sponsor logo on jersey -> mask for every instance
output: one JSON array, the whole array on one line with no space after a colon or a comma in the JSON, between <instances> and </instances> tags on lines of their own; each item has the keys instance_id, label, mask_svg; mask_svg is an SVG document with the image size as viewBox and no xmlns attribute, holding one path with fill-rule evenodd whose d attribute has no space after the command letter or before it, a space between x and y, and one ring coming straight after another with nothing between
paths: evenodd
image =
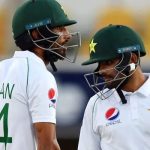
<instances>
[{"instance_id":1,"label":"sponsor logo on jersey","mask_svg":"<svg viewBox=\"0 0 150 150\"><path fill-rule=\"evenodd\" d=\"M49 108L54 108L55 110L56 106L56 99L54 98L56 93L55 92L55 91L52 87L48 92L48 96L50 100Z\"/></svg>"},{"instance_id":2,"label":"sponsor logo on jersey","mask_svg":"<svg viewBox=\"0 0 150 150\"><path fill-rule=\"evenodd\" d=\"M119 110L118 109L118 108L113 107L111 108L110 108L106 111L105 116L105 117L109 122L105 125L108 126L116 124L121 123L120 119L117 119L120 114Z\"/></svg>"},{"instance_id":3,"label":"sponsor logo on jersey","mask_svg":"<svg viewBox=\"0 0 150 150\"><path fill-rule=\"evenodd\" d=\"M119 114L119 110L116 108L109 108L106 113L105 116L107 120L116 120L114 119L118 118Z\"/></svg>"},{"instance_id":4,"label":"sponsor logo on jersey","mask_svg":"<svg viewBox=\"0 0 150 150\"><path fill-rule=\"evenodd\" d=\"M56 109L56 105L52 103L50 105L49 103L49 108L53 108Z\"/></svg>"},{"instance_id":5,"label":"sponsor logo on jersey","mask_svg":"<svg viewBox=\"0 0 150 150\"><path fill-rule=\"evenodd\" d=\"M56 103L56 99L54 99L55 95L55 91L52 87L48 92L48 96L52 103Z\"/></svg>"}]
</instances>

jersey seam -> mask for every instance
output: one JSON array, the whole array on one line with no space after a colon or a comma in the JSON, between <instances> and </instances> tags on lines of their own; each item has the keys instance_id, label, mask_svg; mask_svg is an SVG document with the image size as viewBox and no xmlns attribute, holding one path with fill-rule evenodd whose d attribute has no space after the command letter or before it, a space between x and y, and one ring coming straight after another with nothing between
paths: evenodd
<instances>
[{"instance_id":1,"label":"jersey seam","mask_svg":"<svg viewBox=\"0 0 150 150\"><path fill-rule=\"evenodd\" d=\"M97 100L98 102L99 97L98 96L94 103L92 111L92 129L95 134L97 133L94 131L94 124L93 126L94 122L94 111Z\"/></svg>"},{"instance_id":2,"label":"jersey seam","mask_svg":"<svg viewBox=\"0 0 150 150\"><path fill-rule=\"evenodd\" d=\"M29 62L28 58L26 58L27 62L27 78L26 89L27 99L28 97L28 88L29 76Z\"/></svg>"},{"instance_id":3,"label":"jersey seam","mask_svg":"<svg viewBox=\"0 0 150 150\"><path fill-rule=\"evenodd\" d=\"M99 98L98 96L94 103L92 113L92 129L94 134L98 134L94 131L94 109L97 102ZM101 139L101 135L100 138ZM100 141L101 141L102 140L100 140Z\"/></svg>"}]
</instances>

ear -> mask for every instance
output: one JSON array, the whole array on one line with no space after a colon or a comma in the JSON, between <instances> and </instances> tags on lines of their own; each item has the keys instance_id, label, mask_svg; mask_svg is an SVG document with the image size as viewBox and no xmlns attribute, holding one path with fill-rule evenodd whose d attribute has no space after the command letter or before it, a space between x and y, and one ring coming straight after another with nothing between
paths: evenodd
<instances>
[{"instance_id":1,"label":"ear","mask_svg":"<svg viewBox=\"0 0 150 150\"><path fill-rule=\"evenodd\" d=\"M34 29L31 33L33 39L36 40L37 40L39 36L37 35L39 35L37 31L35 30Z\"/></svg>"},{"instance_id":2,"label":"ear","mask_svg":"<svg viewBox=\"0 0 150 150\"><path fill-rule=\"evenodd\" d=\"M137 63L139 58L136 53L131 53L131 58L130 62L133 63L137 64L135 63Z\"/></svg>"}]
</instances>

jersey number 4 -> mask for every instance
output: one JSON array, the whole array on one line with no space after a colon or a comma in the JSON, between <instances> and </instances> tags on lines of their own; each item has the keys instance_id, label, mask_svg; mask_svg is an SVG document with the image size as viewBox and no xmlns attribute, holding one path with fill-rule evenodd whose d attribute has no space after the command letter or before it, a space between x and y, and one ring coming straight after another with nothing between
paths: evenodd
<instances>
[{"instance_id":1,"label":"jersey number 4","mask_svg":"<svg viewBox=\"0 0 150 150\"><path fill-rule=\"evenodd\" d=\"M6 144L8 143L12 143L12 137L8 137L8 113L9 105L10 104L6 103L0 113L0 121L3 117L3 128L4 136L2 137L0 137L0 143L4 143L5 145L5 150L6 150Z\"/></svg>"}]
</instances>

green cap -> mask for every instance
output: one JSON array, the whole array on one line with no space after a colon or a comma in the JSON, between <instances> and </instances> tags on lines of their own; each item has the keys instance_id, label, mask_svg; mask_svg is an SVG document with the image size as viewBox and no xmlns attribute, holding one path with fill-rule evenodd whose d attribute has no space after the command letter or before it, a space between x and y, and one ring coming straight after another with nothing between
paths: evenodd
<instances>
[{"instance_id":1,"label":"green cap","mask_svg":"<svg viewBox=\"0 0 150 150\"><path fill-rule=\"evenodd\" d=\"M41 26L45 25L50 24L50 27L66 26L71 25L76 23L76 21L74 20L69 20L69 19L64 11L62 6L55 0L37 0L33 1L31 0L26 2L17 9L13 17L12 26L14 37L15 38L17 37L26 31L26 30L35 28Z\"/></svg>"},{"instance_id":2,"label":"green cap","mask_svg":"<svg viewBox=\"0 0 150 150\"><path fill-rule=\"evenodd\" d=\"M113 59L119 56L123 53L126 52L140 51L140 56L144 56L146 54L145 50L144 45L140 37L135 31L130 28L126 26L120 25L110 25L108 26L103 28L96 33L92 39L89 46L90 54L90 59L81 64L83 65L87 65L95 63Z\"/></svg>"}]
</instances>

